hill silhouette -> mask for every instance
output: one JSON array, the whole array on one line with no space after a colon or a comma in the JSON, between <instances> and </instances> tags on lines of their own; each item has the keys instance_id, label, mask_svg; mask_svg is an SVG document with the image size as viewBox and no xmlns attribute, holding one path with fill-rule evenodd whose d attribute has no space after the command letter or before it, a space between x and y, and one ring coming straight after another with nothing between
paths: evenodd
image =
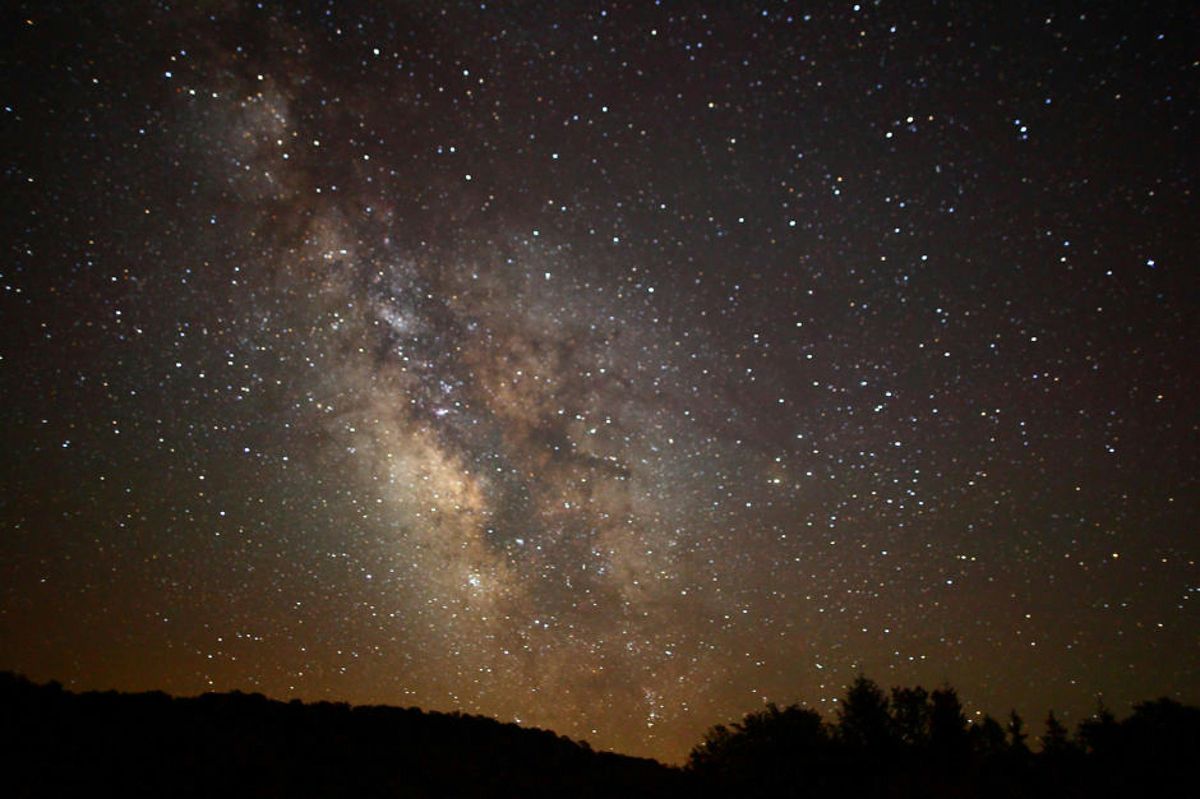
<instances>
[{"instance_id":1,"label":"hill silhouette","mask_svg":"<svg viewBox=\"0 0 1200 799\"><path fill-rule=\"evenodd\" d=\"M37 685L12 673L0 673L0 794L9 797L59 796L262 797L439 797L678 795L684 774L655 761L602 752L545 730L524 728L485 717L378 706L273 701L259 694L212 693L193 698L173 698L164 693L68 692L56 683Z\"/></svg>"},{"instance_id":2,"label":"hill silhouette","mask_svg":"<svg viewBox=\"0 0 1200 799\"><path fill-rule=\"evenodd\" d=\"M603 752L545 730L523 728L484 717L379 706L274 701L259 694L227 693L175 699L163 693L69 692L56 683L37 685L15 674L0 672L0 796L351 797L762 797L1013 798L1175 797L1200 795L1200 710L1165 698L1139 704L1121 721L1102 706L1072 734L1051 712L1033 746L1023 720L1014 712L1002 723L988 716L969 724L955 689L892 688L890 694L862 675L849 688L833 721L802 705L764 707L733 724L712 726L681 770L650 760Z\"/></svg>"}]
</instances>

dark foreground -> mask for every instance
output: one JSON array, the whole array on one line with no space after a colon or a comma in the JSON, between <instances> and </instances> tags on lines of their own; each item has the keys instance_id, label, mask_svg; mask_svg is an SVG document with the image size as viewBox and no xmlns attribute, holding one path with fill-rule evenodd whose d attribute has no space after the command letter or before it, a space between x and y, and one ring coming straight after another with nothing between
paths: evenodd
<instances>
[{"instance_id":1,"label":"dark foreground","mask_svg":"<svg viewBox=\"0 0 1200 799\"><path fill-rule=\"evenodd\" d=\"M987 717L968 725L954 689L895 688L888 694L863 677L850 688L833 723L808 708L769 706L730 726L716 725L693 751L684 770L648 760L600 752L554 733L472 716L387 707L286 703L237 692L182 699L162 694L70 693L57 684L37 685L10 673L0 673L0 796L325 797L897 797L1025 798L1166 797L1200 796L1200 709L1164 699L1138 705L1121 721L1101 707L1072 734L1051 716L1033 748L1016 713L1003 724Z\"/></svg>"},{"instance_id":2,"label":"dark foreground","mask_svg":"<svg viewBox=\"0 0 1200 799\"><path fill-rule=\"evenodd\" d=\"M272 701L258 694L209 694L195 698L173 698L163 693L68 693L55 684L40 687L12 674L0 674L0 795L8 797L58 796L259 797L500 797L539 796L594 797L678 794L682 773L651 760L599 752L548 731L524 728L482 717L386 707Z\"/></svg>"}]
</instances>

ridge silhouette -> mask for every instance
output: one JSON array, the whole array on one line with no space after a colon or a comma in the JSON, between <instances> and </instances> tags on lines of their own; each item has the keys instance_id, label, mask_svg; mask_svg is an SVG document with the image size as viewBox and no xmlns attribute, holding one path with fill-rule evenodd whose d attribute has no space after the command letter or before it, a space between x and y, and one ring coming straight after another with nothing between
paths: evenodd
<instances>
[{"instance_id":1,"label":"ridge silhouette","mask_svg":"<svg viewBox=\"0 0 1200 799\"><path fill-rule=\"evenodd\" d=\"M329 702L283 702L237 691L176 699L164 693L70 692L57 683L38 685L18 675L0 671L0 795L11 797L73 796L272 797L611 797L930 797L1036 798L1200 796L1200 709L1165 698L1137 704L1123 721L1102 705L1071 734L1051 711L1033 749L1022 718L1013 711L1004 725L989 716L969 724L955 689L892 688L890 693L862 675L849 687L834 721L810 708L770 704L731 725L716 724L693 749L684 768L607 752L545 730L524 728L481 716Z\"/></svg>"}]
</instances>

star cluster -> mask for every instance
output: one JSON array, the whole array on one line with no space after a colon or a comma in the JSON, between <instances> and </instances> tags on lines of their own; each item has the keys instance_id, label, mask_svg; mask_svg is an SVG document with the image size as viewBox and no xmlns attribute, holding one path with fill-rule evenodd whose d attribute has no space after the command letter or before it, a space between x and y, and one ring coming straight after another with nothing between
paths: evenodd
<instances>
[{"instance_id":1,"label":"star cluster","mask_svg":"<svg viewBox=\"0 0 1200 799\"><path fill-rule=\"evenodd\" d=\"M28 4L6 27L1 121L6 259L0 270L4 498L0 505L0 666L83 688L227 690L464 710L551 728L602 747L678 761L706 727L771 701L804 701L826 711L860 670L887 684L953 682L975 711L1086 714L1100 695L1114 709L1158 693L1199 700L1195 310L1197 83L1193 14L1181 4L1103 4L683 3L221 3Z\"/></svg>"}]
</instances>

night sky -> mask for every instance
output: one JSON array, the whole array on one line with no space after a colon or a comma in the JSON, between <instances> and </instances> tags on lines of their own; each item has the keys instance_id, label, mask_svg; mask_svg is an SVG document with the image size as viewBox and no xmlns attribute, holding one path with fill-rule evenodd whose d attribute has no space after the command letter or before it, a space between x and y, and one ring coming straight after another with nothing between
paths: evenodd
<instances>
[{"instance_id":1,"label":"night sky","mask_svg":"<svg viewBox=\"0 0 1200 799\"><path fill-rule=\"evenodd\" d=\"M1052 706L1072 724L1103 701L1119 715L1152 696L1200 701L1200 575L1197 308L1198 17L1191 3L484 3L26 3L2 23L0 270L0 667L80 689L225 690L480 713L589 740L594 746L678 762L708 727L773 702L805 702L827 713L860 670L885 685L956 685L970 714L1019 709L1035 729Z\"/></svg>"}]
</instances>

